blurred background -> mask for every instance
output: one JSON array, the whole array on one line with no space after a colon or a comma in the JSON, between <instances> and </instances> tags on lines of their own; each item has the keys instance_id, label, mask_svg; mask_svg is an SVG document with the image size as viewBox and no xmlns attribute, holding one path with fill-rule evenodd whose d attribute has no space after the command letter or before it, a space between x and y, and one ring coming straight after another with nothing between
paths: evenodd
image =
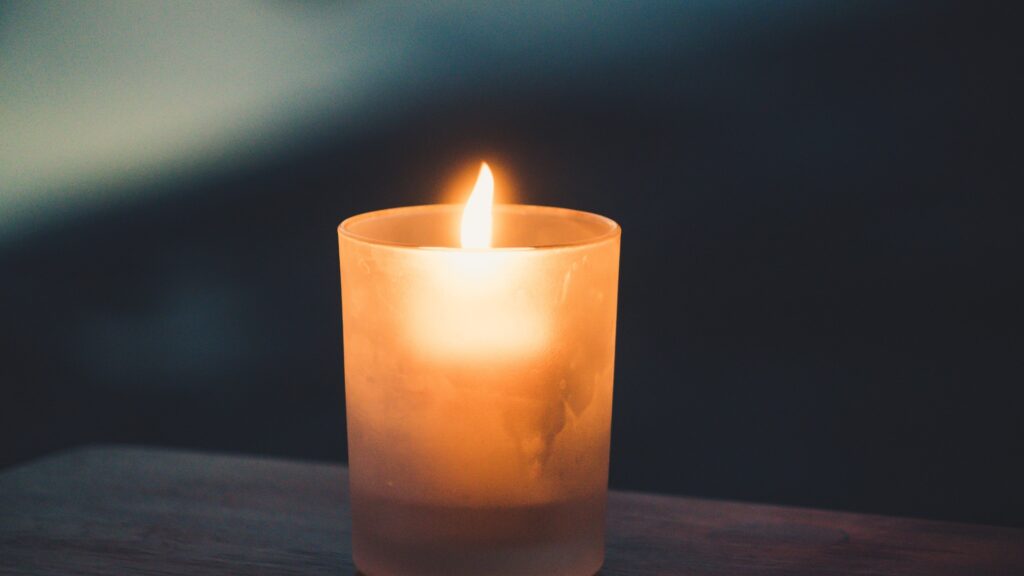
<instances>
[{"instance_id":1,"label":"blurred background","mask_svg":"<svg viewBox=\"0 0 1024 576\"><path fill-rule=\"evenodd\" d=\"M624 227L611 481L616 488L1024 526L1022 274L1021 13L1014 3L724 0L677 3L250 2L2 2L0 13L0 467L81 443L118 442L335 461L346 459L336 225L347 216L372 209L449 200L485 159L496 169L502 199L598 211Z\"/></svg>"}]
</instances>

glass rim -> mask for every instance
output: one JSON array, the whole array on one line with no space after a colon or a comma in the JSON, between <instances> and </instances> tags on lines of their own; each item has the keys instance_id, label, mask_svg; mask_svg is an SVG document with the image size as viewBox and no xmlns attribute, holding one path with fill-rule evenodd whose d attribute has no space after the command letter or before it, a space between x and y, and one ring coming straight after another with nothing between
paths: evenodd
<instances>
[{"instance_id":1,"label":"glass rim","mask_svg":"<svg viewBox=\"0 0 1024 576\"><path fill-rule=\"evenodd\" d=\"M588 221L603 225L605 229L593 235L572 241L526 246L507 246L484 248L465 248L457 246L435 246L395 241L356 233L350 228L354 225L367 220L405 215L416 212L439 212L460 211L464 208L464 204L446 203L398 207L371 211L358 214L345 219L337 227L339 235L358 242L377 246L401 249L430 250L468 252L494 252L548 250L594 245L621 236L621 226L610 218L594 213L581 210L549 206L522 204L495 204L493 208L494 212L517 213L547 213L551 215Z\"/></svg>"}]
</instances>

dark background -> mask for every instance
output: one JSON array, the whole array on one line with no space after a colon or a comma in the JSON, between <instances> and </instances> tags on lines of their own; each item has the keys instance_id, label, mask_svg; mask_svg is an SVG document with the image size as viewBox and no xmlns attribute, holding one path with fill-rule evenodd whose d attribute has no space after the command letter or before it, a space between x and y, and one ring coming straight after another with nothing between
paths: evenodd
<instances>
[{"instance_id":1,"label":"dark background","mask_svg":"<svg viewBox=\"0 0 1024 576\"><path fill-rule=\"evenodd\" d=\"M619 488L1024 526L1022 423L1021 207L1020 15L1011 3L898 2L807 3L717 2L504 11L500 5L417 7L254 2L238 10L270 10L269 20L302 19L325 28L355 12L371 24L364 44L384 52L399 44L405 52L360 76L359 69L298 118L266 109L280 138L226 140L202 163L149 163L145 173L33 187L9 131L0 194L31 199L27 209L6 204L0 250L0 467L85 442L122 442L328 460L346 459L336 225L348 215L379 208L439 201L455 179L489 160L518 202L574 207L611 216L623 227L611 485ZM0 59L51 49L78 54L80 37L57 41L76 20L55 18L53 34ZM42 118L90 151L90 137L58 101ZM0 3L0 31L12 33L29 8ZM36 81L59 87L64 79L0 76L0 94ZM369 77L358 107L341 96ZM108 92L130 99L130 73ZM113 153L132 172L132 146ZM207 102L196 87L183 113ZM50 16L33 7L30 15L47 28ZM187 29L162 54L189 43ZM205 67L203 59L181 62L184 71ZM280 65L301 70L307 63L297 58ZM162 25L145 13L139 27ZM20 121L10 107L0 123ZM58 168L66 156L42 158ZM217 31L214 15L199 18Z\"/></svg>"}]
</instances>

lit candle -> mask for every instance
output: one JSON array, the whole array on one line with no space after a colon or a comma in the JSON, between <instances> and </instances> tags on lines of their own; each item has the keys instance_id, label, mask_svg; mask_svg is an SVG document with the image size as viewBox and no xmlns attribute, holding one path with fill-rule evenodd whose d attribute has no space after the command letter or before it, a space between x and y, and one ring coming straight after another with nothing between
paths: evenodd
<instances>
[{"instance_id":1,"label":"lit candle","mask_svg":"<svg viewBox=\"0 0 1024 576\"><path fill-rule=\"evenodd\" d=\"M594 574L603 562L603 537L611 413L617 283L620 229L613 221L590 213L556 208L492 204L495 182L486 163L466 205L419 206L374 212L350 218L339 226L354 556L357 565L365 574Z\"/></svg>"}]
</instances>

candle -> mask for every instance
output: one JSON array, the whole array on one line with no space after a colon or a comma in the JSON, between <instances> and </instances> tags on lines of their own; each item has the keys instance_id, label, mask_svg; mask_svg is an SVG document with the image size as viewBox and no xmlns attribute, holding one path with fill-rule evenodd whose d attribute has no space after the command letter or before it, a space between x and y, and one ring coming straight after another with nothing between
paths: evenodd
<instances>
[{"instance_id":1,"label":"candle","mask_svg":"<svg viewBox=\"0 0 1024 576\"><path fill-rule=\"evenodd\" d=\"M620 228L610 219L580 211L534 206L492 204L494 182L486 163L466 205L428 205L377 211L346 219L339 227L354 562L366 575L469 574L594 574L603 563L603 535L610 432Z\"/></svg>"}]
</instances>

